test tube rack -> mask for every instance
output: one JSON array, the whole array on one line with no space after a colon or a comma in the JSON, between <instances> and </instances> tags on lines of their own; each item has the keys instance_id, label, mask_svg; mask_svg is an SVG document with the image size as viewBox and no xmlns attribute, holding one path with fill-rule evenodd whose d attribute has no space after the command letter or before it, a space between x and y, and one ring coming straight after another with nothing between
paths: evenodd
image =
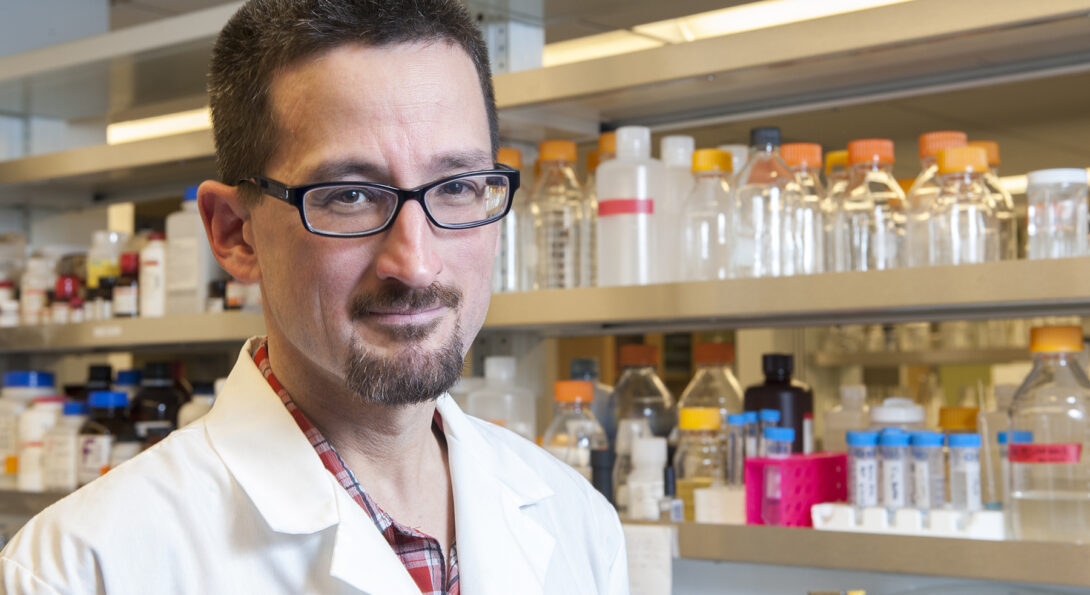
<instances>
[{"instance_id":1,"label":"test tube rack","mask_svg":"<svg viewBox=\"0 0 1090 595\"><path fill-rule=\"evenodd\" d=\"M776 465L780 467L781 500L780 509L781 526L804 527L812 526L811 508L817 504L829 502L842 502L847 500L847 456L843 453L817 453L808 455L794 455L781 459L751 457L745 461L746 523L752 525L764 525L761 510L764 491L765 466Z\"/></svg>"},{"instance_id":2,"label":"test tube rack","mask_svg":"<svg viewBox=\"0 0 1090 595\"><path fill-rule=\"evenodd\" d=\"M812 506L812 525L815 529L841 531L987 540L1005 540L1005 521L1003 512L990 510L966 511L947 509L924 510L907 508L899 509L889 509L882 507L870 507L860 508L847 504L825 503Z\"/></svg>"}]
</instances>

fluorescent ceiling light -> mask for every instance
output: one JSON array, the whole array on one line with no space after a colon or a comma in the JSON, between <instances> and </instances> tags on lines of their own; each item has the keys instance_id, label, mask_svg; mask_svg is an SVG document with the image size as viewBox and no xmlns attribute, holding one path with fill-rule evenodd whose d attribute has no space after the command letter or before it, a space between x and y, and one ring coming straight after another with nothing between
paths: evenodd
<instances>
[{"instance_id":1,"label":"fluorescent ceiling light","mask_svg":"<svg viewBox=\"0 0 1090 595\"><path fill-rule=\"evenodd\" d=\"M194 131L211 129L210 111L208 107L149 118L115 123L107 126L107 143L111 145Z\"/></svg>"},{"instance_id":2,"label":"fluorescent ceiling light","mask_svg":"<svg viewBox=\"0 0 1090 595\"><path fill-rule=\"evenodd\" d=\"M543 65L550 66L604 57L661 46L667 43L679 43L778 26L907 2L912 0L765 0L718 10L636 26L630 31L617 31L545 45Z\"/></svg>"}]
</instances>

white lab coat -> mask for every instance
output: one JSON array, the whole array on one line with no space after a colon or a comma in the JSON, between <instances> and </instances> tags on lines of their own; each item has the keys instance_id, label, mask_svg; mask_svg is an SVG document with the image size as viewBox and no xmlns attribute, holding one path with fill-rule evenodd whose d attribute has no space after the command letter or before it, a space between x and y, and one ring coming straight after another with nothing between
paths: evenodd
<instances>
[{"instance_id":1,"label":"white lab coat","mask_svg":"<svg viewBox=\"0 0 1090 595\"><path fill-rule=\"evenodd\" d=\"M0 553L3 593L89 593L132 594L293 593L398 595L420 593L405 569L364 511L327 470L250 357L256 338L247 343L211 413L44 511L28 523ZM466 595L603 594L616 595L628 592L624 537L615 511L581 476L517 434L465 415L446 394L437 401L447 441L453 488L461 592Z\"/></svg>"}]
</instances>

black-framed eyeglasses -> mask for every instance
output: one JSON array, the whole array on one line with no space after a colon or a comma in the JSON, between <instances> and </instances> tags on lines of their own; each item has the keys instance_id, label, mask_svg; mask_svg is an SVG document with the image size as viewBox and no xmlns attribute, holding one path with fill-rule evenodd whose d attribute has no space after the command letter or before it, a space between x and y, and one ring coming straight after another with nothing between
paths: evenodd
<instances>
[{"instance_id":1,"label":"black-framed eyeglasses","mask_svg":"<svg viewBox=\"0 0 1090 595\"><path fill-rule=\"evenodd\" d=\"M240 181L257 185L262 192L297 207L306 230L317 235L337 237L362 237L383 232L392 225L404 204L410 200L418 200L431 224L443 229L466 229L485 225L503 218L510 210L513 196L520 183L519 171L496 163L494 169L468 172L441 179L413 189L405 189L372 182L331 182L297 186L288 186L275 180L260 176Z\"/></svg>"}]
</instances>

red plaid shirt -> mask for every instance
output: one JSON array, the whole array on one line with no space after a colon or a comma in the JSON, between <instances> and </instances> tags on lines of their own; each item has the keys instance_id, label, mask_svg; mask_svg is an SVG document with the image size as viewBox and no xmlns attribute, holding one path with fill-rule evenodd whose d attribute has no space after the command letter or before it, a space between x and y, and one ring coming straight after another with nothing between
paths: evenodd
<instances>
[{"instance_id":1,"label":"red plaid shirt","mask_svg":"<svg viewBox=\"0 0 1090 595\"><path fill-rule=\"evenodd\" d=\"M267 344L263 342L253 355L255 363L272 388L279 396L297 424L316 451L325 467L339 482L349 494L367 513L401 561L423 595L459 595L459 577L455 544L451 543L449 564L445 563L440 544L437 540L419 531L396 522L370 498L329 442L294 403L286 390L274 375L269 362ZM440 418L437 411L433 423L442 432Z\"/></svg>"}]
</instances>

